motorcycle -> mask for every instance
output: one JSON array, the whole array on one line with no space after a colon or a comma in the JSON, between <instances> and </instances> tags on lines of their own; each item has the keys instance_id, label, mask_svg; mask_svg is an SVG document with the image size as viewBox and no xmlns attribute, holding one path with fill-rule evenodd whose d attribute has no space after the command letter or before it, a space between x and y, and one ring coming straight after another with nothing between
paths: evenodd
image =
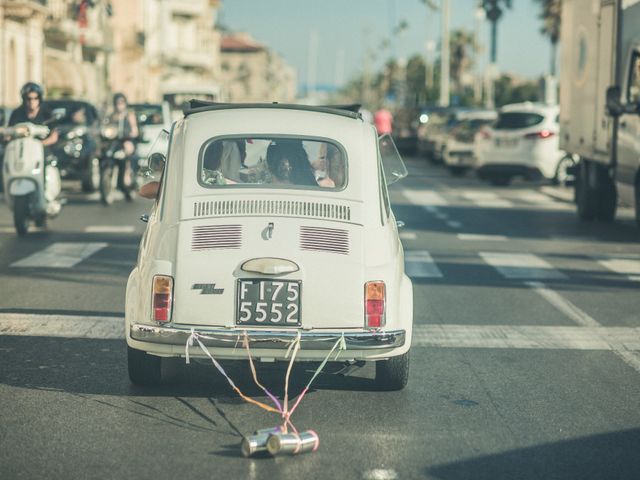
<instances>
[{"instance_id":1,"label":"motorcycle","mask_svg":"<svg viewBox=\"0 0 640 480\"><path fill-rule=\"evenodd\" d=\"M126 155L124 148L124 139L118 137L118 129L112 125L106 125L101 128L102 149L100 157L100 181L99 186L101 202L105 205L111 205L114 200L114 191L117 189L123 193L127 201L131 200L131 192L135 188L134 181L134 175L131 163L131 157Z\"/></svg>"},{"instance_id":2,"label":"motorcycle","mask_svg":"<svg viewBox=\"0 0 640 480\"><path fill-rule=\"evenodd\" d=\"M47 219L55 217L60 213L62 205L58 198L61 191L61 177L54 158L45 158L45 151L41 140L47 137L50 131L48 126L29 123L21 123L11 127L0 129L0 137L4 136L10 139L6 146L4 155L3 180L6 203L13 212L14 224L18 234L23 235L27 233L31 220L38 227L46 227Z\"/></svg>"}]
</instances>

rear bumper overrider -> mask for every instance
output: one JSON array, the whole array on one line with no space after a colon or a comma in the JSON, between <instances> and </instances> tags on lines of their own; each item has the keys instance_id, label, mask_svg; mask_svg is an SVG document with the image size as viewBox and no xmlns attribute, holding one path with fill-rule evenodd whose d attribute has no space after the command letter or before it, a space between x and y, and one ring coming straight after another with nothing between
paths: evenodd
<instances>
[{"instance_id":1,"label":"rear bumper overrider","mask_svg":"<svg viewBox=\"0 0 640 480\"><path fill-rule=\"evenodd\" d=\"M300 333L300 350L329 350L343 334L347 350L381 350L401 347L405 344L406 330L380 331L338 332L334 331L286 331L223 329L210 329L199 327L173 326L169 327L137 324L133 324L130 329L130 335L133 340L148 343L165 345L184 346L192 333L198 334L200 340L206 347L221 348L231 348L242 346L246 331L252 349L279 349L286 350Z\"/></svg>"}]
</instances>

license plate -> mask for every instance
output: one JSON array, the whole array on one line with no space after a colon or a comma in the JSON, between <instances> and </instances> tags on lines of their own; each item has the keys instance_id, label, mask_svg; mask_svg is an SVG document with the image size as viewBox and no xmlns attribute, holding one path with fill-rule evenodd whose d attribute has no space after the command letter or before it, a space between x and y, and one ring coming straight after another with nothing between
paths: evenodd
<instances>
[{"instance_id":1,"label":"license plate","mask_svg":"<svg viewBox=\"0 0 640 480\"><path fill-rule=\"evenodd\" d=\"M282 281L255 279L238 279L236 325L252 325L294 327L301 327L300 301L301 281Z\"/></svg>"},{"instance_id":2,"label":"license plate","mask_svg":"<svg viewBox=\"0 0 640 480\"><path fill-rule=\"evenodd\" d=\"M515 147L517 144L517 139L515 138L505 138L501 139L497 138L495 140L495 145L497 146L508 147L506 148Z\"/></svg>"}]
</instances>

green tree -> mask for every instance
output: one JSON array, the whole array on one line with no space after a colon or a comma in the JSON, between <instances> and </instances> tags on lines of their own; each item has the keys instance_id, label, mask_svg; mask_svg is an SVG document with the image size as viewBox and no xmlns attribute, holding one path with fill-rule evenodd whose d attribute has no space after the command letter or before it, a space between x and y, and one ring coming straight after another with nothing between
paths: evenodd
<instances>
[{"instance_id":1,"label":"green tree","mask_svg":"<svg viewBox=\"0 0 640 480\"><path fill-rule=\"evenodd\" d=\"M459 93L462 89L462 81L463 75L472 65L472 53L474 46L474 38L473 34L463 29L459 29L451 32L450 37L450 69L455 88Z\"/></svg>"},{"instance_id":2,"label":"green tree","mask_svg":"<svg viewBox=\"0 0 640 480\"><path fill-rule=\"evenodd\" d=\"M540 32L549 37L551 48L550 69L549 71L551 75L556 75L557 46L560 36L562 0L533 0L540 5L541 11L539 18L544 22Z\"/></svg>"},{"instance_id":3,"label":"green tree","mask_svg":"<svg viewBox=\"0 0 640 480\"><path fill-rule=\"evenodd\" d=\"M486 13L486 17L491 24L491 63L496 63L497 57L497 24L502 15L505 8L510 9L512 5L512 0L482 0L482 7Z\"/></svg>"}]
</instances>

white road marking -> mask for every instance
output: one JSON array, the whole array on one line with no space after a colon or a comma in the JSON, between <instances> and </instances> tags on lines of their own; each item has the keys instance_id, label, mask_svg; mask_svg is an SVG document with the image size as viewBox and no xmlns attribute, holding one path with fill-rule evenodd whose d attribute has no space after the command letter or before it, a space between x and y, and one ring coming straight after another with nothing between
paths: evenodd
<instances>
[{"instance_id":1,"label":"white road marking","mask_svg":"<svg viewBox=\"0 0 640 480\"><path fill-rule=\"evenodd\" d=\"M422 208L430 213L434 213L434 214L438 212L438 208L432 205L427 205Z\"/></svg>"},{"instance_id":2,"label":"white road marking","mask_svg":"<svg viewBox=\"0 0 640 480\"><path fill-rule=\"evenodd\" d=\"M574 193L573 189L562 189L546 186L540 188L541 192L547 196L552 199L559 199L563 201L570 202L574 202Z\"/></svg>"},{"instance_id":3,"label":"white road marking","mask_svg":"<svg viewBox=\"0 0 640 480\"><path fill-rule=\"evenodd\" d=\"M446 222L449 227L455 229L461 229L463 226L461 222L455 221L448 221Z\"/></svg>"},{"instance_id":4,"label":"white road marking","mask_svg":"<svg viewBox=\"0 0 640 480\"><path fill-rule=\"evenodd\" d=\"M32 336L78 338L107 339L119 339L124 338L124 319L119 317L53 315L21 314L14 313L8 314L0 314L0 335L21 336Z\"/></svg>"},{"instance_id":5,"label":"white road marking","mask_svg":"<svg viewBox=\"0 0 640 480\"><path fill-rule=\"evenodd\" d=\"M396 471L392 469L375 469L364 472L363 477L364 480L394 480L398 479L398 475Z\"/></svg>"},{"instance_id":6,"label":"white road marking","mask_svg":"<svg viewBox=\"0 0 640 480\"><path fill-rule=\"evenodd\" d=\"M471 234L458 234L457 237L459 240L468 241L506 241L508 237L500 235L493 235Z\"/></svg>"},{"instance_id":7,"label":"white road marking","mask_svg":"<svg viewBox=\"0 0 640 480\"><path fill-rule=\"evenodd\" d=\"M102 226L89 226L84 229L84 232L89 233L131 233L135 232L135 226L114 226L104 225Z\"/></svg>"},{"instance_id":8,"label":"white road marking","mask_svg":"<svg viewBox=\"0 0 640 480\"><path fill-rule=\"evenodd\" d=\"M501 198L496 194L492 192L468 192L462 195L476 205L481 207L498 208L505 208L512 207L513 203L508 200Z\"/></svg>"},{"instance_id":9,"label":"white road marking","mask_svg":"<svg viewBox=\"0 0 640 480\"><path fill-rule=\"evenodd\" d=\"M480 252L479 254L483 259L487 263L496 269L505 277L511 279L527 279L531 280L550 279L566 279L565 275L554 268L544 260L532 254L520 254L487 252Z\"/></svg>"},{"instance_id":10,"label":"white road marking","mask_svg":"<svg viewBox=\"0 0 640 480\"><path fill-rule=\"evenodd\" d=\"M405 253L405 269L408 276L412 278L442 278L443 274L442 273L433 260L429 252L425 251L409 251Z\"/></svg>"},{"instance_id":11,"label":"white road marking","mask_svg":"<svg viewBox=\"0 0 640 480\"><path fill-rule=\"evenodd\" d=\"M640 350L640 327L608 327L554 326L522 326L500 325L487 326L461 325L414 325L412 346L422 347L528 349L596 350L618 351Z\"/></svg>"},{"instance_id":12,"label":"white road marking","mask_svg":"<svg viewBox=\"0 0 640 480\"><path fill-rule=\"evenodd\" d=\"M414 232L400 232L399 235L400 239L405 240L413 240L417 239L417 234Z\"/></svg>"},{"instance_id":13,"label":"white road marking","mask_svg":"<svg viewBox=\"0 0 640 480\"><path fill-rule=\"evenodd\" d=\"M430 191L416 190L403 190L402 192L405 197L411 203L415 205L421 205L444 206L448 205L448 202L442 196L435 192Z\"/></svg>"},{"instance_id":14,"label":"white road marking","mask_svg":"<svg viewBox=\"0 0 640 480\"><path fill-rule=\"evenodd\" d=\"M585 312L580 309L568 300L564 298L554 291L549 289L543 284L539 282L526 282L526 285L533 289L537 293L544 298L557 309L570 318L579 325L587 327L597 327L601 325Z\"/></svg>"},{"instance_id":15,"label":"white road marking","mask_svg":"<svg viewBox=\"0 0 640 480\"><path fill-rule=\"evenodd\" d=\"M30 256L13 263L10 267L34 267L57 268L70 268L74 266L100 250L108 246L108 244L101 242L88 243L55 243L44 249Z\"/></svg>"},{"instance_id":16,"label":"white road marking","mask_svg":"<svg viewBox=\"0 0 640 480\"><path fill-rule=\"evenodd\" d=\"M607 256L600 255L591 257L603 266L608 269L622 275L626 275L629 280L634 281L640 281L640 255L611 255Z\"/></svg>"},{"instance_id":17,"label":"white road marking","mask_svg":"<svg viewBox=\"0 0 640 480\"><path fill-rule=\"evenodd\" d=\"M440 212L437 212L434 214L437 219L444 221L448 219L449 217L448 215Z\"/></svg>"}]
</instances>

